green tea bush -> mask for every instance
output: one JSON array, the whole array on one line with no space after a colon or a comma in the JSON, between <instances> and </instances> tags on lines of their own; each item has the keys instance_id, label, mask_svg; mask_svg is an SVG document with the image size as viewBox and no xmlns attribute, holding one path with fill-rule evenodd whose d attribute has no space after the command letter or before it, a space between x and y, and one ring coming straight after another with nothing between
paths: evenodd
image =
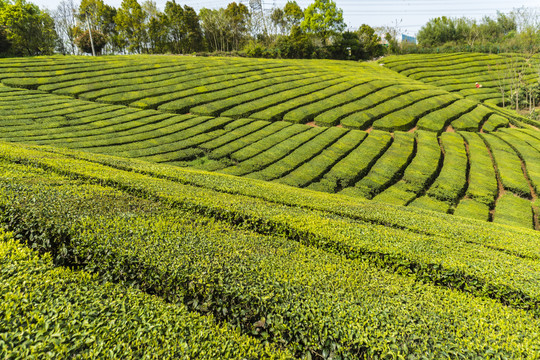
<instances>
[{"instance_id":1,"label":"green tea bush","mask_svg":"<svg viewBox=\"0 0 540 360\"><path fill-rule=\"evenodd\" d=\"M490 216L490 207L487 205L473 199L462 199L458 204L453 214L457 216L480 220L484 221L488 221Z\"/></svg>"},{"instance_id":2,"label":"green tea bush","mask_svg":"<svg viewBox=\"0 0 540 360\"><path fill-rule=\"evenodd\" d=\"M447 203L452 204L456 203L466 190L467 184L467 179L468 159L463 138L455 133L443 133L440 138L444 152L444 162L440 174L427 191L427 195Z\"/></svg>"},{"instance_id":3,"label":"green tea bush","mask_svg":"<svg viewBox=\"0 0 540 360\"><path fill-rule=\"evenodd\" d=\"M254 77L254 81L234 86L237 81L223 82L224 89L211 91L211 88L206 88L207 91L202 93L184 97L180 99L169 102L159 106L159 110L180 113L184 113L188 112L206 115L218 115L214 112L201 110L200 107L205 108L203 104L212 103L224 99L229 99L236 96L247 93L256 96L255 92L263 88L272 87L286 83L292 86L296 81L301 80L307 77L306 73L301 71L284 68L283 70L266 73Z\"/></svg>"},{"instance_id":4,"label":"green tea bush","mask_svg":"<svg viewBox=\"0 0 540 360\"><path fill-rule=\"evenodd\" d=\"M532 205L530 201L517 196L511 193L505 193L502 197L497 200L493 220L495 223L522 227L530 229L534 228Z\"/></svg>"},{"instance_id":5,"label":"green tea bush","mask_svg":"<svg viewBox=\"0 0 540 360\"><path fill-rule=\"evenodd\" d=\"M409 130L415 127L417 120L427 113L438 109L447 107L452 103L457 100L456 96L452 94L445 94L443 95L433 97L418 101L400 110L390 113L373 123L373 127L379 129L389 131Z\"/></svg>"},{"instance_id":6,"label":"green tea bush","mask_svg":"<svg viewBox=\"0 0 540 360\"><path fill-rule=\"evenodd\" d=\"M32 227L33 243L46 244L58 230L68 230L65 244L88 271L96 272L103 279L124 282L172 301L181 302L190 309L212 314L215 318L237 326L260 340L283 346L297 356L316 356L321 353L350 359L358 356L421 355L436 358L451 350L465 357L493 355L526 357L533 353L538 344L536 339L537 319L526 311L513 309L494 301L423 283L411 277L388 273L363 260L352 260L287 239L292 233L259 234L194 214L165 208L156 203L127 196L121 192L98 185L83 184L81 180L71 180L30 167L14 164L2 167L2 174L10 176L11 182L3 181L2 215L19 235ZM321 223L309 222L318 231L344 229L340 219L319 212ZM385 237L383 228L365 224L354 222L367 240L378 232ZM291 220L306 224L298 209L276 206L274 214L293 212ZM407 231L386 229L399 232L417 243L437 241ZM469 254L452 242L451 247L456 253L481 257L473 250ZM111 195L117 195L116 206L102 207ZM184 197L188 192L175 192L162 188L165 194ZM123 182L120 170L113 170L109 175L117 174L115 181ZM139 186L143 177L134 176L131 186ZM77 171L76 162L58 164ZM6 187L16 179L21 188L15 189ZM489 267L504 270L490 258ZM501 262L508 269L508 258L516 259L508 254ZM363 238L343 233L342 238L359 239ZM88 163L85 171L93 171L96 165ZM239 199L235 206L242 204L246 199ZM254 210L252 202L245 207ZM36 177L43 181L36 185ZM56 252L63 259L65 253ZM222 201L221 206L232 205ZM98 176L108 176L104 171ZM516 330L522 335L516 338Z\"/></svg>"},{"instance_id":7,"label":"green tea bush","mask_svg":"<svg viewBox=\"0 0 540 360\"><path fill-rule=\"evenodd\" d=\"M206 359L223 358L292 358L286 352L273 347L260 345L253 339L239 334L230 327L216 325L211 316L201 316L190 311L183 304L168 304L161 299L131 288L104 282L89 273L54 267L49 256L40 257L33 251L12 240L9 234L1 234L0 249L0 289L4 297L11 300L2 302L0 319L3 340L0 351L5 359L24 358L86 359L105 358L143 359L202 358Z\"/></svg>"},{"instance_id":8,"label":"green tea bush","mask_svg":"<svg viewBox=\"0 0 540 360\"><path fill-rule=\"evenodd\" d=\"M295 150L305 144L325 131L325 128L311 128L308 130L302 132L279 143L272 146L268 149L258 153L240 162L236 165L220 170L224 173L234 175L246 175L258 171L271 164L289 155ZM240 152L254 152L259 150L256 145L255 147L250 149L246 148ZM236 161L237 159L234 153L231 158Z\"/></svg>"},{"instance_id":9,"label":"green tea bush","mask_svg":"<svg viewBox=\"0 0 540 360\"><path fill-rule=\"evenodd\" d=\"M404 86L400 84L395 84L381 83L381 88L374 88L371 93L355 101L331 109L320 114L314 118L315 123L320 126L334 126L339 124L341 119L349 115L360 112L383 103L396 97L413 91L422 89L422 87L416 86Z\"/></svg>"},{"instance_id":10,"label":"green tea bush","mask_svg":"<svg viewBox=\"0 0 540 360\"><path fill-rule=\"evenodd\" d=\"M259 171L250 173L247 177L264 180L273 180L284 176L321 153L337 141L347 133L347 130L335 127L332 127L325 130L315 137L308 141L289 153L289 154Z\"/></svg>"},{"instance_id":11,"label":"green tea bush","mask_svg":"<svg viewBox=\"0 0 540 360\"><path fill-rule=\"evenodd\" d=\"M237 163L242 162L255 156L273 147L273 146L295 138L301 134L308 131L311 128L297 124L286 127L270 135L248 145L239 150L235 151L231 156L231 159Z\"/></svg>"},{"instance_id":12,"label":"green tea bush","mask_svg":"<svg viewBox=\"0 0 540 360\"><path fill-rule=\"evenodd\" d=\"M311 104L326 99L330 96L341 93L346 92L352 88L355 84L351 79L343 79L345 82L330 86L321 90L312 92L309 94L298 97L275 105L269 108L253 113L250 117L259 119L270 120L281 120L288 112L306 104Z\"/></svg>"},{"instance_id":13,"label":"green tea bush","mask_svg":"<svg viewBox=\"0 0 540 360\"><path fill-rule=\"evenodd\" d=\"M482 128L483 131L488 133L493 132L500 128L504 128L509 126L509 120L506 118L497 114L492 114L483 125Z\"/></svg>"},{"instance_id":14,"label":"green tea bush","mask_svg":"<svg viewBox=\"0 0 540 360\"><path fill-rule=\"evenodd\" d=\"M483 140L476 134L468 132L460 132L459 134L463 136L468 146L469 164L469 175L467 191L465 195L470 198L491 207L493 206L498 193L498 185L494 165L489 152Z\"/></svg>"},{"instance_id":15,"label":"green tea bush","mask_svg":"<svg viewBox=\"0 0 540 360\"><path fill-rule=\"evenodd\" d=\"M392 138L390 134L385 132L375 130L371 132L363 142L329 170L319 182L311 184L309 188L315 190L333 192L353 185L360 179L366 175L374 164L392 143Z\"/></svg>"},{"instance_id":16,"label":"green tea bush","mask_svg":"<svg viewBox=\"0 0 540 360\"><path fill-rule=\"evenodd\" d=\"M229 76L218 76L200 79L193 81L187 86L181 87L167 93L153 94L143 98L139 98L135 101L131 102L130 106L145 108L161 108L162 110L180 113L185 113L191 106L196 104L201 95L203 95L237 87L273 77L279 77L279 72L276 73L274 66L269 66L270 69L251 68L250 71L246 70L242 70L227 74ZM202 100L212 101L211 96L206 96ZM174 106L166 106L170 102L174 102ZM186 98L193 99L193 101L187 100L181 101ZM277 68L281 71L281 66Z\"/></svg>"},{"instance_id":17,"label":"green tea bush","mask_svg":"<svg viewBox=\"0 0 540 360\"><path fill-rule=\"evenodd\" d=\"M380 84L375 84L367 79L354 79L358 84L347 91L330 96L313 103L301 106L285 114L282 120L298 123L306 123L314 120L317 115L332 109L357 100L372 93L376 89L380 89Z\"/></svg>"},{"instance_id":18,"label":"green tea bush","mask_svg":"<svg viewBox=\"0 0 540 360\"><path fill-rule=\"evenodd\" d=\"M290 124L283 122L274 122L269 124L261 129L243 137L238 137L230 142L212 150L207 156L211 159L219 159L230 156L241 149L257 142L278 133L282 130L290 126ZM292 127L300 131L301 131L303 127Z\"/></svg>"},{"instance_id":19,"label":"green tea bush","mask_svg":"<svg viewBox=\"0 0 540 360\"><path fill-rule=\"evenodd\" d=\"M420 91L415 91L404 94L383 102L373 107L366 109L361 112L357 112L346 117L341 120L341 124L346 127L360 129L367 129L372 125L374 121L379 119L387 115L402 109L413 103L420 101L424 99L439 95L442 95L442 92L437 90L418 90Z\"/></svg>"},{"instance_id":20,"label":"green tea bush","mask_svg":"<svg viewBox=\"0 0 540 360\"><path fill-rule=\"evenodd\" d=\"M355 130L351 130L330 146L325 149L318 155L309 161L298 167L288 174L275 180L278 182L289 185L299 187L304 187L321 179L322 176L358 146L366 137L367 133Z\"/></svg>"},{"instance_id":21,"label":"green tea bush","mask_svg":"<svg viewBox=\"0 0 540 360\"><path fill-rule=\"evenodd\" d=\"M523 172L521 165L521 160L514 150L507 143L495 136L490 134L481 134L480 136L484 139L492 154L496 164L502 184L505 189L522 196L530 196L530 189Z\"/></svg>"},{"instance_id":22,"label":"green tea bush","mask_svg":"<svg viewBox=\"0 0 540 360\"><path fill-rule=\"evenodd\" d=\"M420 118L417 123L418 129L421 129L441 133L447 125L457 118L470 111L478 105L475 102L467 99L461 99L441 109L429 113Z\"/></svg>"},{"instance_id":23,"label":"green tea bush","mask_svg":"<svg viewBox=\"0 0 540 360\"><path fill-rule=\"evenodd\" d=\"M227 116L236 118L249 116L254 113L277 105L289 99L309 94L343 82L342 78L338 78L334 75L324 75L317 78L317 82L290 90L284 91L253 100L244 102L221 113L222 116Z\"/></svg>"},{"instance_id":24,"label":"green tea bush","mask_svg":"<svg viewBox=\"0 0 540 360\"><path fill-rule=\"evenodd\" d=\"M360 180L352 187L342 190L342 194L371 198L384 190L399 179L403 172L414 156L415 145L414 134L410 133L396 132L394 135L394 140L388 149L377 161L370 170L369 173Z\"/></svg>"},{"instance_id":25,"label":"green tea bush","mask_svg":"<svg viewBox=\"0 0 540 360\"><path fill-rule=\"evenodd\" d=\"M411 163L405 170L402 178L403 184L407 190L415 193L419 193L426 188L429 183L434 180L437 173L440 169L440 165L442 161L442 155L437 136L435 133L420 130L415 131L417 145L416 146L416 154Z\"/></svg>"},{"instance_id":26,"label":"green tea bush","mask_svg":"<svg viewBox=\"0 0 540 360\"><path fill-rule=\"evenodd\" d=\"M531 140L531 138L520 132L514 131L512 132L500 132L495 135L510 145L517 153L523 163L525 173L531 184L532 190L535 194L540 194L540 165L538 161L538 141ZM537 147L530 145L536 143Z\"/></svg>"},{"instance_id":27,"label":"green tea bush","mask_svg":"<svg viewBox=\"0 0 540 360\"><path fill-rule=\"evenodd\" d=\"M259 98L264 98L271 95L278 94L282 92L297 88L301 88L308 85L318 82L320 74L317 72L305 74L302 78L295 81L285 81L270 87L266 87L253 91L240 94L233 94L231 93L229 97L190 108L190 111L197 114L217 116L230 109L240 105L246 102L252 101Z\"/></svg>"},{"instance_id":28,"label":"green tea bush","mask_svg":"<svg viewBox=\"0 0 540 360\"><path fill-rule=\"evenodd\" d=\"M494 113L487 108L481 105L479 105L474 109L458 118L451 123L452 127L456 130L471 131L479 131L482 127L483 123Z\"/></svg>"}]
</instances>

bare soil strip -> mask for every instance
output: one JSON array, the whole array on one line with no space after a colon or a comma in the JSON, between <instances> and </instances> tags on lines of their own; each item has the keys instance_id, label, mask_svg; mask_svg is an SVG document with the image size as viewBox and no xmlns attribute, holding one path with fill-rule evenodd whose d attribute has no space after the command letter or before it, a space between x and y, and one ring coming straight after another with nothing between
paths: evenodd
<instances>
[{"instance_id":1,"label":"bare soil strip","mask_svg":"<svg viewBox=\"0 0 540 360\"><path fill-rule=\"evenodd\" d=\"M444 131L447 132L455 133L455 131L453 127L449 124Z\"/></svg>"}]
</instances>

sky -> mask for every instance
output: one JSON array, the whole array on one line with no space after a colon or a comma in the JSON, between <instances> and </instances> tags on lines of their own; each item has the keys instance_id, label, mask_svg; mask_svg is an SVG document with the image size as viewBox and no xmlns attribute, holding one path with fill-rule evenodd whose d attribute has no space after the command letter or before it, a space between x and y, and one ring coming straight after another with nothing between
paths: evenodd
<instances>
[{"instance_id":1,"label":"sky","mask_svg":"<svg viewBox=\"0 0 540 360\"><path fill-rule=\"evenodd\" d=\"M398 27L405 34L414 36L423 25L431 19L442 16L453 17L465 17L480 19L485 16L496 17L497 11L507 13L516 8L524 7L540 9L540 0L515 0L511 1L505 0L334 0L339 8L343 10L345 22L349 28L355 30L365 23L373 27L384 26ZM179 4L191 6L197 11L202 8L217 8L224 7L234 0L175 0ZM57 7L61 0L27 0L36 4L41 8L47 8L52 11ZM283 7L288 0L262 0L265 9L271 9L275 7ZM103 0L108 4L115 7L120 7L122 0ZM303 8L307 7L314 0L295 0ZM162 11L167 0L154 0ZM235 0L248 5L250 0ZM137 0L141 3L145 0ZM76 0L75 3L81 2Z\"/></svg>"}]
</instances>

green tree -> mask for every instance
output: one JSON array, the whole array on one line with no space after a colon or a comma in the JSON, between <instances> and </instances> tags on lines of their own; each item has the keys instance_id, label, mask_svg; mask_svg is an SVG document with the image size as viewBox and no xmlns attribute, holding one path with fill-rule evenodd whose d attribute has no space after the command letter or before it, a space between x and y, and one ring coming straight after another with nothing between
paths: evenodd
<instances>
[{"instance_id":1,"label":"green tree","mask_svg":"<svg viewBox=\"0 0 540 360\"><path fill-rule=\"evenodd\" d=\"M456 22L452 19L444 16L429 20L417 33L417 39L420 46L430 47L443 45L445 43L457 40Z\"/></svg>"},{"instance_id":2,"label":"green tree","mask_svg":"<svg viewBox=\"0 0 540 360\"><path fill-rule=\"evenodd\" d=\"M167 52L169 48L168 25L166 16L161 13L156 17L152 17L148 22L148 26L147 30L149 43L149 52L151 53L158 54Z\"/></svg>"},{"instance_id":3,"label":"green tree","mask_svg":"<svg viewBox=\"0 0 540 360\"><path fill-rule=\"evenodd\" d=\"M284 11L280 8L276 8L271 12L270 19L274 27L278 33L283 34L285 34L287 30L287 20L285 19L285 15Z\"/></svg>"},{"instance_id":4,"label":"green tree","mask_svg":"<svg viewBox=\"0 0 540 360\"><path fill-rule=\"evenodd\" d=\"M240 44L246 34L248 21L249 21L249 10L244 4L240 3L233 2L228 4L228 5L224 12L225 15L229 21L233 38L232 39L233 46L235 50L240 50Z\"/></svg>"},{"instance_id":5,"label":"green tree","mask_svg":"<svg viewBox=\"0 0 540 360\"><path fill-rule=\"evenodd\" d=\"M362 49L362 53L360 58L364 59L368 59L383 55L384 49L381 43L381 39L374 29L368 25L364 24L358 29L358 35L359 43Z\"/></svg>"},{"instance_id":6,"label":"green tree","mask_svg":"<svg viewBox=\"0 0 540 360\"><path fill-rule=\"evenodd\" d=\"M141 6L136 0L123 0L114 19L118 29L119 34L130 52L143 53L146 39L146 31L144 22L145 16Z\"/></svg>"},{"instance_id":7,"label":"green tree","mask_svg":"<svg viewBox=\"0 0 540 360\"><path fill-rule=\"evenodd\" d=\"M7 54L11 47L11 43L10 42L7 38L7 34L5 29L1 27L0 28L0 56L4 54Z\"/></svg>"},{"instance_id":8,"label":"green tree","mask_svg":"<svg viewBox=\"0 0 540 360\"><path fill-rule=\"evenodd\" d=\"M170 50L174 53L188 53L200 50L202 49L203 36L198 16L194 9L186 5L183 7L174 1L167 1L165 9L165 13L168 22L170 43Z\"/></svg>"},{"instance_id":9,"label":"green tree","mask_svg":"<svg viewBox=\"0 0 540 360\"><path fill-rule=\"evenodd\" d=\"M284 7L283 12L284 10L284 17L288 25L290 31L293 26L299 26L302 21L304 17L304 12L301 8L296 1L288 1Z\"/></svg>"},{"instance_id":10,"label":"green tree","mask_svg":"<svg viewBox=\"0 0 540 360\"><path fill-rule=\"evenodd\" d=\"M364 57L364 51L360 42L358 34L359 33L347 31L341 34L334 42L331 47L331 56L333 59L344 60L358 60Z\"/></svg>"},{"instance_id":11,"label":"green tree","mask_svg":"<svg viewBox=\"0 0 540 360\"><path fill-rule=\"evenodd\" d=\"M276 47L279 53L282 58L311 58L315 50L315 47L312 42L310 37L302 31L299 26L295 25L292 28L289 36L285 36L281 37L277 40Z\"/></svg>"},{"instance_id":12,"label":"green tree","mask_svg":"<svg viewBox=\"0 0 540 360\"><path fill-rule=\"evenodd\" d=\"M201 20L201 24L206 42L209 51L225 51L229 50L228 44L230 37L228 33L229 30L226 17L225 18L224 9L212 9L202 8L199 12L199 17Z\"/></svg>"},{"instance_id":13,"label":"green tree","mask_svg":"<svg viewBox=\"0 0 540 360\"><path fill-rule=\"evenodd\" d=\"M203 36L199 17L196 12L192 7L185 5L184 8L184 16L185 28L187 32L185 44L184 48L186 52L190 52L199 51L203 49Z\"/></svg>"},{"instance_id":14,"label":"green tree","mask_svg":"<svg viewBox=\"0 0 540 360\"><path fill-rule=\"evenodd\" d=\"M304 12L304 19L301 24L302 30L312 33L319 37L325 46L329 37L344 30L345 26L343 19L343 13L341 9L338 9L335 2L331 0L315 0L312 4L308 6Z\"/></svg>"},{"instance_id":15,"label":"green tree","mask_svg":"<svg viewBox=\"0 0 540 360\"><path fill-rule=\"evenodd\" d=\"M169 28L170 44L170 49L172 53L178 54L182 53L182 42L184 39L187 31L186 26L184 19L184 10L180 4L178 4L174 1L167 1L164 12L167 19L167 24Z\"/></svg>"},{"instance_id":16,"label":"green tree","mask_svg":"<svg viewBox=\"0 0 540 360\"><path fill-rule=\"evenodd\" d=\"M82 0L79 6L78 19L86 25L87 16L92 29L99 31L106 35L110 35L115 29L116 25L114 19L116 13L116 9L104 3L103 0Z\"/></svg>"},{"instance_id":17,"label":"green tree","mask_svg":"<svg viewBox=\"0 0 540 360\"><path fill-rule=\"evenodd\" d=\"M81 51L85 53L92 54L92 44L90 40L89 32L85 30L85 32L75 39L75 43ZM92 36L92 40L96 54L101 54L102 50L106 44L107 40L106 36L102 33L96 30L91 30Z\"/></svg>"},{"instance_id":18,"label":"green tree","mask_svg":"<svg viewBox=\"0 0 540 360\"><path fill-rule=\"evenodd\" d=\"M76 9L73 0L64 0L59 3L57 9L53 12L53 16L55 23L55 29L59 37L61 44L60 52L64 54L66 53L75 54L76 50L75 40L76 36L75 32L76 22Z\"/></svg>"},{"instance_id":19,"label":"green tree","mask_svg":"<svg viewBox=\"0 0 540 360\"><path fill-rule=\"evenodd\" d=\"M141 6L145 16L145 23L147 34L147 38L148 42L147 47L147 51L154 54L163 53L168 52L169 41L168 37L169 25L168 20L164 13L159 11L155 2L150 0L146 0Z\"/></svg>"},{"instance_id":20,"label":"green tree","mask_svg":"<svg viewBox=\"0 0 540 360\"><path fill-rule=\"evenodd\" d=\"M83 30L87 31L87 26L89 23L91 29L100 32L107 38L110 43L112 48L111 51L119 51L125 46L125 42L120 39L116 25L115 18L117 11L115 8L104 3L103 0L82 0L79 6L77 17L79 24L73 31L77 37L82 36Z\"/></svg>"},{"instance_id":21,"label":"green tree","mask_svg":"<svg viewBox=\"0 0 540 360\"><path fill-rule=\"evenodd\" d=\"M39 7L24 0L18 0L13 3L10 1L0 0L0 29L4 29L5 38L10 43L9 50L11 54L19 56L28 56L52 54L56 46L58 37L54 28L54 21L48 13L40 10Z\"/></svg>"}]
</instances>

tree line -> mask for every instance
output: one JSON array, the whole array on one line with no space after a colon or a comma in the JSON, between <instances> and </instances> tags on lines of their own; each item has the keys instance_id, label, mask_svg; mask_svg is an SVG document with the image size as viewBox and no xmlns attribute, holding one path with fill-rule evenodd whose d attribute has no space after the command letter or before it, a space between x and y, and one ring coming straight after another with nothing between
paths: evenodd
<instances>
[{"instance_id":1,"label":"tree line","mask_svg":"<svg viewBox=\"0 0 540 360\"><path fill-rule=\"evenodd\" d=\"M119 8L108 5L101 0L81 0L79 4L72 0L64 0L52 11L44 10L25 0L0 0L0 56L30 56L56 53L69 54L93 53L102 54L201 54L210 53L244 55L255 57L284 58L321 58L357 60L374 58L389 53L462 51L497 52L537 52L540 43L539 18L532 10L521 8L507 14L499 13L495 19L487 17L479 21L473 19L440 17L431 20L423 26L417 34L418 44L398 43L399 27L374 28L365 24L356 29L346 29L342 12L333 0L315 0L304 10L294 1L288 1L284 7L265 11L261 0L250 0L248 6L236 1L218 9L203 8L197 13L192 7L180 4L173 0L168 1L163 9L159 9L154 1L123 0Z\"/></svg>"},{"instance_id":2,"label":"tree line","mask_svg":"<svg viewBox=\"0 0 540 360\"><path fill-rule=\"evenodd\" d=\"M423 26L417 34L418 46L412 48L408 51L436 51L443 52L468 51L497 53L504 52L537 53L540 46L540 14L535 9L519 8L507 14L498 13L496 18L487 17L477 20L464 17L456 18L440 17L432 19Z\"/></svg>"},{"instance_id":3,"label":"tree line","mask_svg":"<svg viewBox=\"0 0 540 360\"><path fill-rule=\"evenodd\" d=\"M101 0L83 0L77 4L72 0L63 0L54 11L43 10L26 0L0 0L0 56L30 56L56 53L69 54L92 53L92 44L96 54L156 54L229 53L260 57L303 58L366 59L382 55L384 51L380 36L369 25L363 25L356 31L346 31L342 12L332 0L316 0L304 10L294 1L290 1L282 8L276 8L269 12L264 10L261 0L250 1L249 7L241 3L231 2L225 7L217 9L202 8L198 13L190 6L178 4L175 0L168 1L163 10L159 9L154 1L123 0L119 8L112 7Z\"/></svg>"}]
</instances>

